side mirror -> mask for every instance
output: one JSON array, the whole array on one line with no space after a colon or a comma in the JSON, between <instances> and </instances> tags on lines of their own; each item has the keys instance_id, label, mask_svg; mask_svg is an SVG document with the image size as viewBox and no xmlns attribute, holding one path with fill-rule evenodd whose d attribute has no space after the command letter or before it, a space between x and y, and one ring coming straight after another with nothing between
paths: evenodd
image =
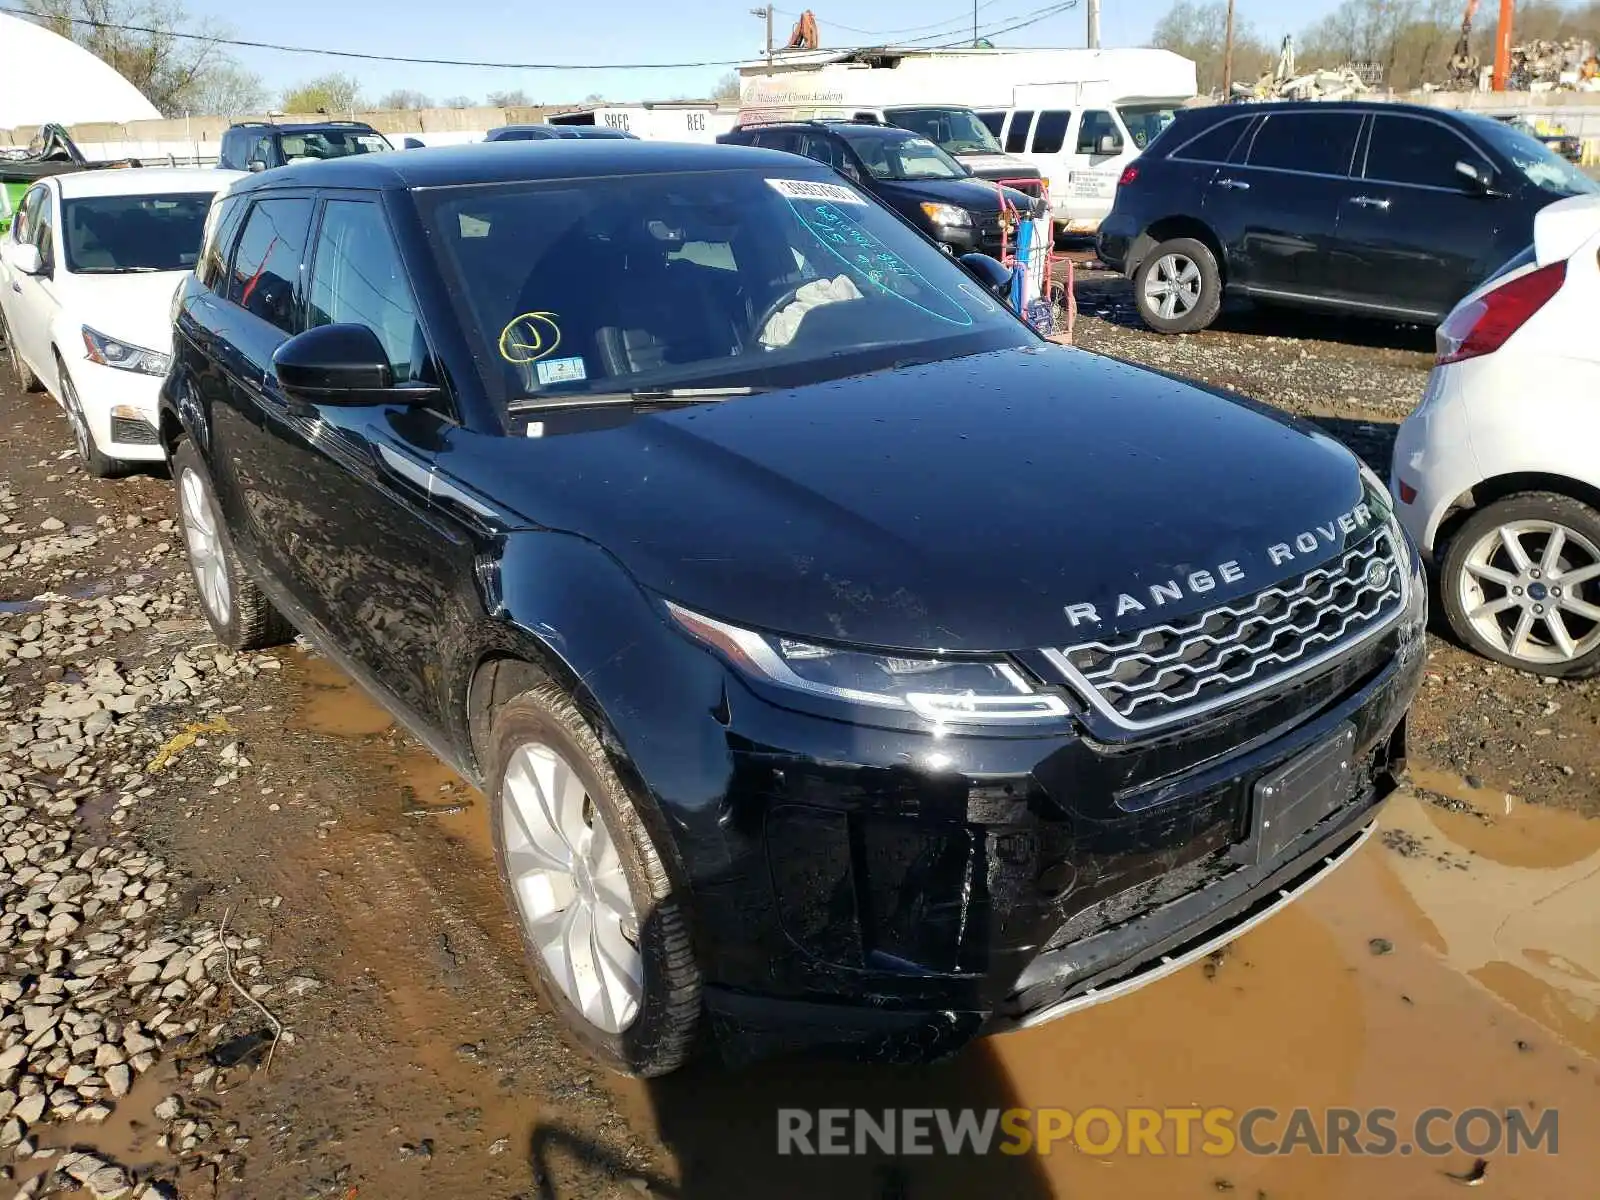
<instances>
[{"instance_id":1,"label":"side mirror","mask_svg":"<svg viewBox=\"0 0 1600 1200\"><path fill-rule=\"evenodd\" d=\"M1493 196L1502 194L1495 186L1493 173L1486 168L1465 160L1458 160L1454 165L1455 172L1470 182L1473 187L1484 195Z\"/></svg>"},{"instance_id":2,"label":"side mirror","mask_svg":"<svg viewBox=\"0 0 1600 1200\"><path fill-rule=\"evenodd\" d=\"M1014 276L1014 272L995 259L987 255L975 252L962 255L957 261L973 275L986 288L999 299L1007 300Z\"/></svg>"},{"instance_id":3,"label":"side mirror","mask_svg":"<svg viewBox=\"0 0 1600 1200\"><path fill-rule=\"evenodd\" d=\"M253 173L258 173L266 170L266 163L260 159L252 159L247 162L246 171Z\"/></svg>"},{"instance_id":4,"label":"side mirror","mask_svg":"<svg viewBox=\"0 0 1600 1200\"><path fill-rule=\"evenodd\" d=\"M425 144L415 137L404 137L403 144L403 149L415 149L424 148Z\"/></svg>"},{"instance_id":5,"label":"side mirror","mask_svg":"<svg viewBox=\"0 0 1600 1200\"><path fill-rule=\"evenodd\" d=\"M25 275L38 276L44 273L45 267L37 246L31 243L10 242L5 246L6 261L12 268Z\"/></svg>"},{"instance_id":6,"label":"side mirror","mask_svg":"<svg viewBox=\"0 0 1600 1200\"><path fill-rule=\"evenodd\" d=\"M415 403L435 395L439 389L412 385L396 386L386 352L376 334L368 326L353 324L332 324L308 329L282 343L273 354L273 368L288 398L314 404L350 406Z\"/></svg>"},{"instance_id":7,"label":"side mirror","mask_svg":"<svg viewBox=\"0 0 1600 1200\"><path fill-rule=\"evenodd\" d=\"M1098 153L1107 155L1120 153L1123 148L1123 142L1120 136L1112 133L1103 135L1098 139L1097 148Z\"/></svg>"}]
</instances>

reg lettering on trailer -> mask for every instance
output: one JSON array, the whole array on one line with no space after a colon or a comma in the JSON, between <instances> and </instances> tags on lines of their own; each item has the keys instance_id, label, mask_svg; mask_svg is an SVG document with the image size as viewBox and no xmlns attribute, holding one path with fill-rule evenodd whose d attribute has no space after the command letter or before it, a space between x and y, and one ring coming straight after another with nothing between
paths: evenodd
<instances>
[{"instance_id":1,"label":"reg lettering on trailer","mask_svg":"<svg viewBox=\"0 0 1600 1200\"><path fill-rule=\"evenodd\" d=\"M602 115L603 125L625 132L631 132L630 114L625 112L607 112ZM687 132L702 133L708 131L708 114L701 112L690 112L685 114Z\"/></svg>"}]
</instances>

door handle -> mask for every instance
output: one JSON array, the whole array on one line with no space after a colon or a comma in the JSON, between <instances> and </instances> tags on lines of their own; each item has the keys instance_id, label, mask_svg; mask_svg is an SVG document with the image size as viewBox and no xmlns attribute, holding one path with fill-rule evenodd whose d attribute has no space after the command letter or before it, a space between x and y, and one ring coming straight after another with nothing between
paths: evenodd
<instances>
[{"instance_id":1,"label":"door handle","mask_svg":"<svg viewBox=\"0 0 1600 1200\"><path fill-rule=\"evenodd\" d=\"M1232 189L1245 190L1249 190L1250 184L1245 181L1228 178L1216 180L1217 186Z\"/></svg>"},{"instance_id":2,"label":"door handle","mask_svg":"<svg viewBox=\"0 0 1600 1200\"><path fill-rule=\"evenodd\" d=\"M1356 196L1351 202L1358 205L1386 210L1390 207L1390 200L1386 198L1377 198L1365 196Z\"/></svg>"}]
</instances>

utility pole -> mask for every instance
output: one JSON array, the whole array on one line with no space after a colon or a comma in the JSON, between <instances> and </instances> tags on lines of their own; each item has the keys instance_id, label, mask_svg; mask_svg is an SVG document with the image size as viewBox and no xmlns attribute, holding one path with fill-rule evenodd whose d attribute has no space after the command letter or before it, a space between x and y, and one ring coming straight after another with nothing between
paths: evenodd
<instances>
[{"instance_id":1,"label":"utility pole","mask_svg":"<svg viewBox=\"0 0 1600 1200\"><path fill-rule=\"evenodd\" d=\"M1493 91L1502 92L1506 90L1509 76L1514 12L1514 0L1501 0L1499 20L1496 32L1491 86Z\"/></svg>"},{"instance_id":2,"label":"utility pole","mask_svg":"<svg viewBox=\"0 0 1600 1200\"><path fill-rule=\"evenodd\" d=\"M1231 95L1234 40L1234 0L1228 0L1226 19L1224 56L1222 80L1223 101L1226 102Z\"/></svg>"},{"instance_id":3,"label":"utility pole","mask_svg":"<svg viewBox=\"0 0 1600 1200\"><path fill-rule=\"evenodd\" d=\"M768 65L772 65L773 57L773 9L770 5L749 10L751 14L765 19L765 54Z\"/></svg>"},{"instance_id":4,"label":"utility pole","mask_svg":"<svg viewBox=\"0 0 1600 1200\"><path fill-rule=\"evenodd\" d=\"M1100 49L1100 22L1101 0L1087 0L1087 31L1086 44L1089 49Z\"/></svg>"},{"instance_id":5,"label":"utility pole","mask_svg":"<svg viewBox=\"0 0 1600 1200\"><path fill-rule=\"evenodd\" d=\"M973 7L973 48L978 48L978 13L979 5L978 0L974 0Z\"/></svg>"}]
</instances>

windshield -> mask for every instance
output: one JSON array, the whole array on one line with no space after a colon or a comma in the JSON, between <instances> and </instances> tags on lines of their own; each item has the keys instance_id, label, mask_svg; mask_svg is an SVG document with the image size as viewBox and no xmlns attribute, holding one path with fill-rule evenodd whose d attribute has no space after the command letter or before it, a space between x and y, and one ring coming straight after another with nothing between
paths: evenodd
<instances>
[{"instance_id":1,"label":"windshield","mask_svg":"<svg viewBox=\"0 0 1600 1200\"><path fill-rule=\"evenodd\" d=\"M833 175L819 174L797 159L792 168L624 176L437 189L415 193L452 298L492 394L502 402L662 388L795 386L883 368L904 360L926 361L1033 343L1032 335L960 268L882 207Z\"/></svg>"},{"instance_id":2,"label":"windshield","mask_svg":"<svg viewBox=\"0 0 1600 1200\"><path fill-rule=\"evenodd\" d=\"M1509 125L1494 121L1474 122L1478 132L1528 180L1541 189L1561 195L1572 195L1600 192L1600 184L1590 178L1580 169L1534 137Z\"/></svg>"},{"instance_id":3,"label":"windshield","mask_svg":"<svg viewBox=\"0 0 1600 1200\"><path fill-rule=\"evenodd\" d=\"M874 178L886 181L906 181L968 178L968 172L948 154L932 142L920 137L909 137L898 131L880 133L852 133L846 140Z\"/></svg>"},{"instance_id":4,"label":"windshield","mask_svg":"<svg viewBox=\"0 0 1600 1200\"><path fill-rule=\"evenodd\" d=\"M1000 154L1002 150L994 134L972 110L958 108L885 109L887 117L898 126L920 134L950 154L985 153Z\"/></svg>"},{"instance_id":5,"label":"windshield","mask_svg":"<svg viewBox=\"0 0 1600 1200\"><path fill-rule=\"evenodd\" d=\"M209 192L154 195L87 197L63 200L65 263L69 271L80 274L103 274L187 270L197 263L206 217L214 196Z\"/></svg>"},{"instance_id":6,"label":"windshield","mask_svg":"<svg viewBox=\"0 0 1600 1200\"><path fill-rule=\"evenodd\" d=\"M1135 148L1143 151L1171 124L1176 114L1176 108L1166 105L1155 104L1151 105L1121 105L1117 110L1128 130Z\"/></svg>"},{"instance_id":7,"label":"windshield","mask_svg":"<svg viewBox=\"0 0 1600 1200\"><path fill-rule=\"evenodd\" d=\"M382 135L372 131L340 130L317 130L281 134L282 151L286 162L327 159L392 150L392 147Z\"/></svg>"}]
</instances>

